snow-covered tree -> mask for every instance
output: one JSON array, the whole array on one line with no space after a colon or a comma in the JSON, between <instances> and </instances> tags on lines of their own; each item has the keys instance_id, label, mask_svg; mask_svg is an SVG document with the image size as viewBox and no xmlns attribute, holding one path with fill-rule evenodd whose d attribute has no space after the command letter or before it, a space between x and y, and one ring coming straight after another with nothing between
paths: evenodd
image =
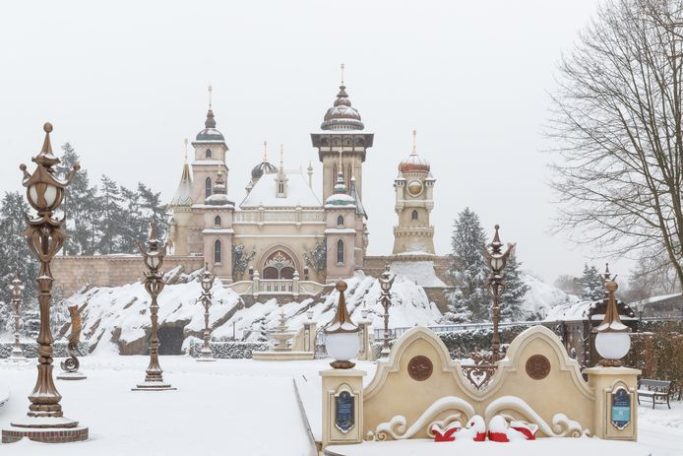
<instances>
[{"instance_id":1,"label":"snow-covered tree","mask_svg":"<svg viewBox=\"0 0 683 456\"><path fill-rule=\"evenodd\" d=\"M37 262L29 248L24 235L25 226L24 215L29 213L29 208L23 195L18 192L7 192L0 203L0 301L9 302L10 297L9 286L14 274L16 274L27 285L24 294L26 298L32 297L35 293L34 281L38 272Z\"/></svg>"},{"instance_id":2,"label":"snow-covered tree","mask_svg":"<svg viewBox=\"0 0 683 456\"><path fill-rule=\"evenodd\" d=\"M100 188L100 216L97 221L96 228L99 232L100 236L97 248L98 252L102 254L109 254L117 252L117 244L118 238L121 232L120 226L123 219L121 207L122 199L121 193L118 185L110 178L103 175L101 179Z\"/></svg>"},{"instance_id":3,"label":"snow-covered tree","mask_svg":"<svg viewBox=\"0 0 683 456\"><path fill-rule=\"evenodd\" d=\"M97 195L97 187L90 185L87 171L82 168L76 174L71 184L66 188L64 201L61 207L66 217L66 224L65 228L69 235L65 242L62 253L66 255L94 255L96 248L96 238L97 232L94 226L100 211ZM74 148L67 142L62 146L63 154L61 158L61 163L56 166L56 171L58 175L64 176L72 169L73 165L79 162L79 157Z\"/></svg>"},{"instance_id":4,"label":"snow-covered tree","mask_svg":"<svg viewBox=\"0 0 683 456\"><path fill-rule=\"evenodd\" d=\"M521 271L520 269L521 263L517 261L516 253L513 253L508 259L504 272L505 288L501 298L501 319L504 321L516 321L524 317L520 308L525 296L530 287L524 283L521 277Z\"/></svg>"},{"instance_id":5,"label":"snow-covered tree","mask_svg":"<svg viewBox=\"0 0 683 456\"><path fill-rule=\"evenodd\" d=\"M485 243L485 235L480 223L479 218L471 209L467 208L459 214L454 226L454 231L452 237L452 249L450 265L448 273L455 284L453 292L448 296L449 304L449 311L443 316L446 320L455 322L487 319L490 305L490 297L486 287L486 281L488 270L483 254L483 250Z\"/></svg>"},{"instance_id":6,"label":"snow-covered tree","mask_svg":"<svg viewBox=\"0 0 683 456\"><path fill-rule=\"evenodd\" d=\"M597 301L603 299L604 291L603 276L600 274L595 266L584 265L583 275L580 279L582 290L581 298L584 300Z\"/></svg>"}]
</instances>

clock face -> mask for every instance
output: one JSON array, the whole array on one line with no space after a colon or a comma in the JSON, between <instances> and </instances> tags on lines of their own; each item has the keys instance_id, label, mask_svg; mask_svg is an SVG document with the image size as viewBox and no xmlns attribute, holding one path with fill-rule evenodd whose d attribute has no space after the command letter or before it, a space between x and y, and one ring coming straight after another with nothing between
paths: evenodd
<instances>
[{"instance_id":1,"label":"clock face","mask_svg":"<svg viewBox=\"0 0 683 456\"><path fill-rule=\"evenodd\" d=\"M408 183L407 188L409 193L412 197L416 197L420 195L422 193L423 189L423 184L418 180L413 180Z\"/></svg>"}]
</instances>

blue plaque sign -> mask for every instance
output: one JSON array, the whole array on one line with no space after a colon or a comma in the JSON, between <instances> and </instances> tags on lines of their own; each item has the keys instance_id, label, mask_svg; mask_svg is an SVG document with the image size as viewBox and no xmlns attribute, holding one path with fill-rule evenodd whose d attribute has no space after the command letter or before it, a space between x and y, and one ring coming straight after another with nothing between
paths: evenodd
<instances>
[{"instance_id":1,"label":"blue plaque sign","mask_svg":"<svg viewBox=\"0 0 683 456\"><path fill-rule=\"evenodd\" d=\"M335 397L335 424L338 429L343 432L346 433L355 425L355 398L349 391L344 391Z\"/></svg>"},{"instance_id":2,"label":"blue plaque sign","mask_svg":"<svg viewBox=\"0 0 683 456\"><path fill-rule=\"evenodd\" d=\"M631 417L631 395L623 388L619 388L614 392L612 393L611 416L611 423L619 430L624 429L629 424Z\"/></svg>"}]
</instances>

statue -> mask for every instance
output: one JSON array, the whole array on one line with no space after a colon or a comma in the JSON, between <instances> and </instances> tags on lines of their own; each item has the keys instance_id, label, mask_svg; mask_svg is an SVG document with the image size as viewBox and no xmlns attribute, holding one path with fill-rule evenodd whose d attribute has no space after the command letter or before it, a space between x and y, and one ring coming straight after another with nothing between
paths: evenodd
<instances>
[{"instance_id":1,"label":"statue","mask_svg":"<svg viewBox=\"0 0 683 456\"><path fill-rule=\"evenodd\" d=\"M70 356L60 363L61 368L64 372L57 377L58 379L67 380L81 380L87 378L79 370L80 364L77 355L79 355L78 348L82 326L80 314L76 305L68 307L71 320L71 332L69 336L67 349Z\"/></svg>"}]
</instances>

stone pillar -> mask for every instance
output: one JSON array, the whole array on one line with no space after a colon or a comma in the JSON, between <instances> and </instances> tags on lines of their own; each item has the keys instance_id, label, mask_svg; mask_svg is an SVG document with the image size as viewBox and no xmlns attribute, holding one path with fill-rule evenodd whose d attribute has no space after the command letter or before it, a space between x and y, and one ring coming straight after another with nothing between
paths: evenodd
<instances>
[{"instance_id":1,"label":"stone pillar","mask_svg":"<svg viewBox=\"0 0 683 456\"><path fill-rule=\"evenodd\" d=\"M363 394L362 379L367 373L358 369L329 369L320 372L322 379L322 448L332 445L361 443L363 439Z\"/></svg>"},{"instance_id":2,"label":"stone pillar","mask_svg":"<svg viewBox=\"0 0 683 456\"><path fill-rule=\"evenodd\" d=\"M371 344L371 337L372 328L370 322L364 317L358 324L360 329L359 334L360 339L361 337L359 354L357 359L361 360L370 361L374 360L374 356Z\"/></svg>"},{"instance_id":3,"label":"stone pillar","mask_svg":"<svg viewBox=\"0 0 683 456\"><path fill-rule=\"evenodd\" d=\"M304 344L303 351L311 352L315 352L316 348L316 339L317 323L314 321L311 320L304 322Z\"/></svg>"},{"instance_id":4,"label":"stone pillar","mask_svg":"<svg viewBox=\"0 0 683 456\"><path fill-rule=\"evenodd\" d=\"M255 270L254 273L252 283L252 293L256 302L260 289L260 276L258 270Z\"/></svg>"},{"instance_id":5,"label":"stone pillar","mask_svg":"<svg viewBox=\"0 0 683 456\"><path fill-rule=\"evenodd\" d=\"M298 271L295 270L295 271L293 275L292 288L292 294L293 292L295 298L297 298L299 294L299 287L300 277Z\"/></svg>"},{"instance_id":6,"label":"stone pillar","mask_svg":"<svg viewBox=\"0 0 683 456\"><path fill-rule=\"evenodd\" d=\"M595 393L594 414L594 426L593 433L595 437L612 440L628 440L635 441L637 437L637 412L638 408L636 395L637 383L637 376L641 374L641 370L624 367L612 367L594 366L583 371L588 377L589 384Z\"/></svg>"}]
</instances>

